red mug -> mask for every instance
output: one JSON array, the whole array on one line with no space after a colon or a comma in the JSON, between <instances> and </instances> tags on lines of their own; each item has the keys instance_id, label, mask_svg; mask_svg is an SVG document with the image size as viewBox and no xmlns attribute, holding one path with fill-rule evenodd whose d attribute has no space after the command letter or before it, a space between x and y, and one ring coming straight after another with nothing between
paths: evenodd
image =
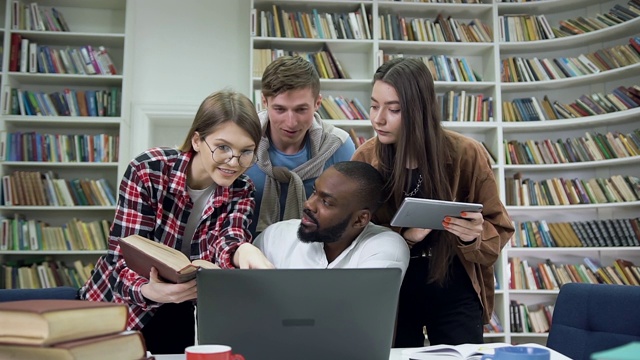
<instances>
[{"instance_id":1,"label":"red mug","mask_svg":"<svg viewBox=\"0 0 640 360\"><path fill-rule=\"evenodd\" d=\"M194 346L190 346L185 349L186 360L246 360L243 356L239 354L233 354L231 347L223 345L196 345Z\"/></svg>"}]
</instances>

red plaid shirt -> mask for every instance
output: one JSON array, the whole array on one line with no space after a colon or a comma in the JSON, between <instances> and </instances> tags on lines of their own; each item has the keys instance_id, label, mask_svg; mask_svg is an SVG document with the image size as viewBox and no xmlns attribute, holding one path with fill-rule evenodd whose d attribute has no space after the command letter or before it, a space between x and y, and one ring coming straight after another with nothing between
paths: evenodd
<instances>
[{"instance_id":1,"label":"red plaid shirt","mask_svg":"<svg viewBox=\"0 0 640 360\"><path fill-rule=\"evenodd\" d=\"M140 155L130 163L121 181L115 217L110 231L108 252L98 260L92 275L80 291L81 298L94 301L125 303L129 306L128 329L140 330L150 319L160 304L147 300L142 296L141 287L149 281L128 268L125 263L119 247L119 239L133 234L137 234L180 250L184 231L193 203L187 192L187 168L193 154L167 148L153 148ZM253 198L254 186L247 176L242 175L229 187L218 187L208 202L201 220L194 233L191 248L191 260L202 259L214 262L223 268L233 268L232 256L241 244L251 241L251 235L248 231L255 203Z\"/></svg>"}]
</instances>

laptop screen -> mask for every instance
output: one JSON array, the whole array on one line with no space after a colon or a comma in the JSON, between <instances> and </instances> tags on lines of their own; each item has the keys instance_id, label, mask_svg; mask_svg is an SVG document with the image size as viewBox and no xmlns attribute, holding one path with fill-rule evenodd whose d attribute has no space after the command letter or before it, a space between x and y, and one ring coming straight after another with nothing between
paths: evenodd
<instances>
[{"instance_id":1,"label":"laptop screen","mask_svg":"<svg viewBox=\"0 0 640 360\"><path fill-rule=\"evenodd\" d=\"M390 354L402 271L397 268L378 269L288 269L266 270L200 270L197 276L198 298L198 344L219 344L232 346L234 353L242 354L248 360L271 360L304 359L308 360L347 359L387 360Z\"/></svg>"}]
</instances>

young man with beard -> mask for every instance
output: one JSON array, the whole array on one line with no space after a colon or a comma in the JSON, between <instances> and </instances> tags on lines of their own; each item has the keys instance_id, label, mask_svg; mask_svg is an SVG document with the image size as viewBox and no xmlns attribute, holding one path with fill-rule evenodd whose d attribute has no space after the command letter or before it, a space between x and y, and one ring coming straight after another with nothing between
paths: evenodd
<instances>
[{"instance_id":1,"label":"young man with beard","mask_svg":"<svg viewBox=\"0 0 640 360\"><path fill-rule=\"evenodd\" d=\"M377 268L396 267L405 272L409 261L409 249L402 237L387 228L373 224L370 220L383 201L380 190L384 185L384 181L380 173L372 166L362 162L346 161L336 163L325 171L316 179L313 193L304 204L302 219L288 220L272 224L255 239L254 245L263 251L268 260L277 268Z\"/></svg>"}]
</instances>

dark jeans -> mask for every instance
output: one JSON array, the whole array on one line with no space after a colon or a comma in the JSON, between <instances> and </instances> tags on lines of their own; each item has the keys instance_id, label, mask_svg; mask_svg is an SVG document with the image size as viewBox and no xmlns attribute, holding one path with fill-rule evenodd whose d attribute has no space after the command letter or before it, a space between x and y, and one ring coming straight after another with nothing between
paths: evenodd
<instances>
[{"instance_id":1,"label":"dark jeans","mask_svg":"<svg viewBox=\"0 0 640 360\"><path fill-rule=\"evenodd\" d=\"M424 346L423 326L426 326L430 345L445 344L455 345L465 343L483 343L483 334L482 305L462 264L456 255L451 265L449 280L441 286L426 282L429 265L429 257L411 258L409 266L403 281L400 293L398 316L394 347L417 347Z\"/></svg>"},{"instance_id":2,"label":"dark jeans","mask_svg":"<svg viewBox=\"0 0 640 360\"><path fill-rule=\"evenodd\" d=\"M159 354L183 354L186 347L194 345L195 331L194 306L192 302L188 301L178 304L168 303L160 306L150 321L143 327L142 331L147 349L154 355Z\"/></svg>"}]
</instances>

